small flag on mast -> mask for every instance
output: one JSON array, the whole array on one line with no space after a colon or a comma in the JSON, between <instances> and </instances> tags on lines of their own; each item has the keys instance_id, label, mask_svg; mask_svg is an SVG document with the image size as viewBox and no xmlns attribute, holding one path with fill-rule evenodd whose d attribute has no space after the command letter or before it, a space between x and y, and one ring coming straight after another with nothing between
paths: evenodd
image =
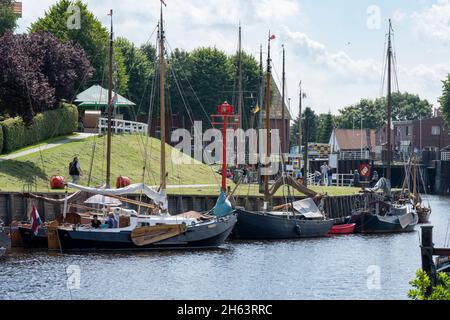
<instances>
[{"instance_id":1,"label":"small flag on mast","mask_svg":"<svg viewBox=\"0 0 450 320\"><path fill-rule=\"evenodd\" d=\"M112 8L108 14L108 16L112 16L113 15L113 11Z\"/></svg>"},{"instance_id":2,"label":"small flag on mast","mask_svg":"<svg viewBox=\"0 0 450 320\"><path fill-rule=\"evenodd\" d=\"M276 36L275 35L271 35L270 40L272 40L276 39Z\"/></svg>"},{"instance_id":3,"label":"small flag on mast","mask_svg":"<svg viewBox=\"0 0 450 320\"><path fill-rule=\"evenodd\" d=\"M34 205L32 209L31 226L31 230L34 235L37 235L39 227L42 225L42 221L37 210L35 206Z\"/></svg>"}]
</instances>

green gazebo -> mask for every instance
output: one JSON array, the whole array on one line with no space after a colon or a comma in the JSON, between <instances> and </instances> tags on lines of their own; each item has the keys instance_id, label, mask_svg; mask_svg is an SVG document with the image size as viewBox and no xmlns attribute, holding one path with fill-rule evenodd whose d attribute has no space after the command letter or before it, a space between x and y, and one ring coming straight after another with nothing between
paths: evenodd
<instances>
[{"instance_id":1,"label":"green gazebo","mask_svg":"<svg viewBox=\"0 0 450 320\"><path fill-rule=\"evenodd\" d=\"M95 85L80 93L76 98L75 102L79 108L85 110L90 109L88 110L106 109L108 105L108 90L98 85ZM124 97L120 95L113 92L114 106L119 108L128 107L133 107L137 105Z\"/></svg>"}]
</instances>

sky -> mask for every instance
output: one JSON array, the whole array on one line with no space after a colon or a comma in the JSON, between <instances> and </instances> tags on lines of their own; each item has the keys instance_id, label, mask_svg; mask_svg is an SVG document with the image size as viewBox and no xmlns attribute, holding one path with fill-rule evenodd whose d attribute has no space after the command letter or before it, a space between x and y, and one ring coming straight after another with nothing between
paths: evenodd
<instances>
[{"instance_id":1,"label":"sky","mask_svg":"<svg viewBox=\"0 0 450 320\"><path fill-rule=\"evenodd\" d=\"M442 92L442 82L450 72L450 0L240 0L164 0L168 6L164 8L167 40L171 47L189 50L203 46L214 46L231 54L236 52L238 44L238 26L240 21L242 28L243 49L259 59L259 48L262 43L267 55L267 37L269 30L278 37L272 44L272 59L276 81L280 80L282 72L282 45L286 47L287 83L287 97L291 98L290 110L295 117L298 113L299 82L307 96L303 103L319 113L331 112L335 114L344 107L356 103L363 98L377 98L386 93L386 88L382 89L386 38L388 19L392 19L397 66L398 90L416 94L438 107L438 99ZM87 1L89 9L107 26L109 22L107 14L110 8L114 10L115 30L116 36L124 36L138 45L148 42L158 22L160 0L93 0ZM26 32L31 23L43 15L56 0L22 0L24 13L19 22L18 32ZM150 41L155 42L154 34Z\"/></svg>"}]
</instances>

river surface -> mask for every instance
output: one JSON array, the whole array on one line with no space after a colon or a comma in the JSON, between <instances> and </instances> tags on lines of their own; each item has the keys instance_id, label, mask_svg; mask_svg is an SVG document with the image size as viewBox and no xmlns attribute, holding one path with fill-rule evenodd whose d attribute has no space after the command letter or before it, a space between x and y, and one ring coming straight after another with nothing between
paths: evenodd
<instances>
[{"instance_id":1,"label":"river surface","mask_svg":"<svg viewBox=\"0 0 450 320\"><path fill-rule=\"evenodd\" d=\"M407 293L410 288L409 282L421 265L419 243L419 226L415 233L375 236L362 235L340 236L322 239L268 242L229 242L221 249L210 251L168 252L155 252L124 254L99 254L65 255L22 250L12 252L6 259L0 260L0 299L179 299L183 300L212 299L314 299L407 299ZM433 210L431 221L434 226L434 243L443 247L450 219L450 198L430 197Z\"/></svg>"}]
</instances>

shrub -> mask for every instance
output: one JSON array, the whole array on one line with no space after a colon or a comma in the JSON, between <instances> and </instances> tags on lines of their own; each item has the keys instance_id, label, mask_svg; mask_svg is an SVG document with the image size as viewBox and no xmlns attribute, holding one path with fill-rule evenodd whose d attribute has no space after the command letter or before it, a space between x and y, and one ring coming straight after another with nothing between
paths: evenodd
<instances>
[{"instance_id":1,"label":"shrub","mask_svg":"<svg viewBox=\"0 0 450 320\"><path fill-rule=\"evenodd\" d=\"M44 140L51 138L72 133L77 130L78 114L76 106L66 104L62 104L60 108L42 113L34 117L31 125L27 127L20 117L8 119L0 123L0 126L3 127L3 152L9 152L31 145L36 144Z\"/></svg>"},{"instance_id":2,"label":"shrub","mask_svg":"<svg viewBox=\"0 0 450 320\"><path fill-rule=\"evenodd\" d=\"M0 154L2 153L3 147L3 130L1 124L0 126Z\"/></svg>"}]
</instances>

